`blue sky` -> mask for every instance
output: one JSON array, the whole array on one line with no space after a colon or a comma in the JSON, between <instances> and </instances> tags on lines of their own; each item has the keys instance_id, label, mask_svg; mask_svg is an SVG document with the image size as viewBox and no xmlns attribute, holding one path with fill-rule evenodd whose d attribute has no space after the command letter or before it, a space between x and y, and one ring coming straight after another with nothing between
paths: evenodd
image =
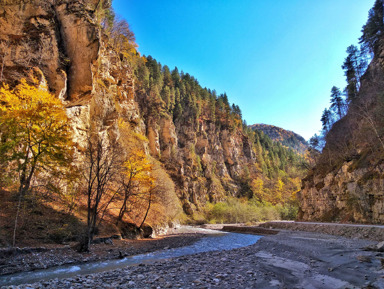
<instances>
[{"instance_id":1,"label":"blue sky","mask_svg":"<svg viewBox=\"0 0 384 289\"><path fill-rule=\"evenodd\" d=\"M346 56L346 48L352 44L356 45L361 34L361 29L367 19L369 9L374 5L374 0L197 0L113 0L113 5L116 13L127 20L135 34L140 53L144 55L150 55L172 69L176 66L181 70L194 76L203 87L214 89L219 93L226 92L230 102L239 105L248 124L262 123L275 125L298 133L307 139L321 129L320 117L324 108L329 106L330 90L334 84L343 89L345 85L344 75L341 66Z\"/></svg>"}]
</instances>

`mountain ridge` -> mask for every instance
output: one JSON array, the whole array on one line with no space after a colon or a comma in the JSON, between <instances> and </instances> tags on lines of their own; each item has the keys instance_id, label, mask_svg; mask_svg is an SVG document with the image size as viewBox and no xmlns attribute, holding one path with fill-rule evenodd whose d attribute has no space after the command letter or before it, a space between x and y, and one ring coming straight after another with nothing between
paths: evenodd
<instances>
[{"instance_id":1,"label":"mountain ridge","mask_svg":"<svg viewBox=\"0 0 384 289\"><path fill-rule=\"evenodd\" d=\"M248 126L253 130L259 130L267 135L274 141L280 142L283 145L294 150L303 155L308 148L308 144L304 138L298 134L294 132L277 126L260 123L261 124L254 124Z\"/></svg>"}]
</instances>

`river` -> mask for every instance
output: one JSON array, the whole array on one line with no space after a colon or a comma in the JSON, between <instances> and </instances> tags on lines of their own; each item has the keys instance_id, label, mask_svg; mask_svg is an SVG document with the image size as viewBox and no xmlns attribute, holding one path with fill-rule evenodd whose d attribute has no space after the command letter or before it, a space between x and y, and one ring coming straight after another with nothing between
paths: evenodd
<instances>
[{"instance_id":1,"label":"river","mask_svg":"<svg viewBox=\"0 0 384 289\"><path fill-rule=\"evenodd\" d=\"M126 257L122 259L118 259L96 262L86 263L75 265L67 265L40 270L25 272L2 276L0 278L0 286L26 284L58 278L58 279L73 277L77 275L91 274L136 265L143 263L152 263L158 260L162 260L170 258L212 251L230 250L251 245L257 242L262 236L234 233L227 233L203 229L201 229L201 233L206 233L207 235L191 245L183 247L157 251L150 253Z\"/></svg>"}]
</instances>

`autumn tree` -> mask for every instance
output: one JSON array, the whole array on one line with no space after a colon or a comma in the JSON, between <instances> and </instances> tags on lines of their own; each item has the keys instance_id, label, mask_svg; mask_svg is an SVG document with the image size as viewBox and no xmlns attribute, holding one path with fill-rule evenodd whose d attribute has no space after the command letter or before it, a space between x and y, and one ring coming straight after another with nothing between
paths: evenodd
<instances>
[{"instance_id":1,"label":"autumn tree","mask_svg":"<svg viewBox=\"0 0 384 289\"><path fill-rule=\"evenodd\" d=\"M152 191L151 214L151 219L154 220L154 219L158 222L165 222L170 220L174 220L181 211L181 207L179 199L176 194L175 189L175 185L171 178L168 174L166 170L162 167L161 163L154 161L152 171L152 176L154 179L154 185Z\"/></svg>"},{"instance_id":2,"label":"autumn tree","mask_svg":"<svg viewBox=\"0 0 384 289\"><path fill-rule=\"evenodd\" d=\"M132 206L138 199L147 198L145 195L149 194L152 189L153 185L153 179L151 175L152 166L143 150L136 150L131 152L128 158L124 163L123 167L123 171L120 177L120 187L119 194L122 200L121 205L117 219L117 223L121 221L126 213L131 211L130 206ZM148 202L151 203L151 197L148 197Z\"/></svg>"},{"instance_id":3,"label":"autumn tree","mask_svg":"<svg viewBox=\"0 0 384 289\"><path fill-rule=\"evenodd\" d=\"M134 73L138 65L142 60L136 49L137 45L135 42L135 36L126 20L113 17L113 25L110 31L110 35L109 39L111 44L113 48L117 53L118 57L117 58L120 63L130 74Z\"/></svg>"},{"instance_id":4,"label":"autumn tree","mask_svg":"<svg viewBox=\"0 0 384 289\"><path fill-rule=\"evenodd\" d=\"M30 189L33 178L44 175L47 176L59 168L65 168L71 161L72 152L71 133L71 128L62 102L48 91L47 87L30 85L25 80L21 80L21 83L13 89L6 86L0 88L0 154L1 162L8 164L11 173L16 173L18 176L18 191L19 199L15 222L13 241L13 245L15 245L15 237L19 212L21 204L25 196Z\"/></svg>"}]
</instances>

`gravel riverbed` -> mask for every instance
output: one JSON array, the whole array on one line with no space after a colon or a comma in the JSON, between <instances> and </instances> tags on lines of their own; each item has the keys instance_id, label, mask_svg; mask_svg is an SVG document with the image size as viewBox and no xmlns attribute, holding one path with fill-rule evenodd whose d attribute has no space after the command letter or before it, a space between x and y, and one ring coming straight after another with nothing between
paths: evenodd
<instances>
[{"instance_id":1,"label":"gravel riverbed","mask_svg":"<svg viewBox=\"0 0 384 289\"><path fill-rule=\"evenodd\" d=\"M339 237L317 233L303 232L282 231L276 235L263 237L255 244L247 247L226 251L204 253L164 260L149 264L143 264L105 272L58 280L57 279L26 285L6 287L4 288L307 288L384 288L383 253L363 250L365 247L375 245L377 242Z\"/></svg>"},{"instance_id":2,"label":"gravel riverbed","mask_svg":"<svg viewBox=\"0 0 384 289\"><path fill-rule=\"evenodd\" d=\"M182 247L192 244L205 235L203 234L183 229L185 230L171 230L168 235L154 239L128 240L113 240L113 244L103 244L91 245L89 253L79 253L68 246L58 246L46 245L42 247L34 248L4 248L0 249L0 276L13 273L31 271L69 264L79 264L105 260L118 259L124 256L132 256L165 249Z\"/></svg>"}]
</instances>

